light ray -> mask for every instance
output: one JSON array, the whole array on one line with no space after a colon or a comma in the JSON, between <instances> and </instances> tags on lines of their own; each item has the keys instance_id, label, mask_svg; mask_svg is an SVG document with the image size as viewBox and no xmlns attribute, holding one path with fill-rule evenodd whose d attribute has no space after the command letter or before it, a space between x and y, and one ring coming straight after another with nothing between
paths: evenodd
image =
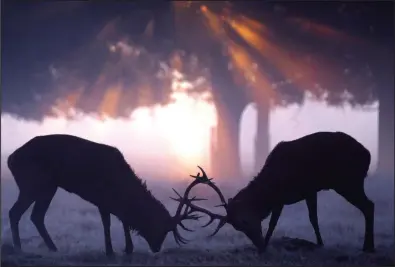
<instances>
[{"instance_id":1,"label":"light ray","mask_svg":"<svg viewBox=\"0 0 395 267\"><path fill-rule=\"evenodd\" d=\"M238 20L236 19L227 19L227 21L232 28L252 47L256 49L259 53L267 59L279 70L284 74L287 79L291 79L301 90L307 90L305 89L313 90L315 84L314 73L314 69L310 66L297 58L297 55L282 51L279 47L275 45L261 35Z\"/></svg>"}]
</instances>

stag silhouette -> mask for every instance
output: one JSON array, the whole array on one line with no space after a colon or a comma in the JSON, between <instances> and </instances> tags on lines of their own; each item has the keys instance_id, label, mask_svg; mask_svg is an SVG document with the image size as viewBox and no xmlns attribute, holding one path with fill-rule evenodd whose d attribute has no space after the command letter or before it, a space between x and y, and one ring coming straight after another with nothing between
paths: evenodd
<instances>
[{"instance_id":1,"label":"stag silhouette","mask_svg":"<svg viewBox=\"0 0 395 267\"><path fill-rule=\"evenodd\" d=\"M184 204L201 200L196 198L188 199L189 192L195 185L206 182L196 178L188 187L183 197L177 199L180 203L174 216L171 216L162 203L155 198L147 188L146 184L138 177L128 164L119 150L114 147L97 143L74 136L68 135L47 135L35 137L13 152L8 158L8 165L19 189L19 195L15 203L9 212L9 216L14 247L18 250L22 249L19 232L19 221L28 208L34 203L31 219L48 248L52 251L58 251L46 228L44 222L45 215L58 187L76 195L98 207L104 230L105 252L110 256L114 253L111 241L110 230L110 214L114 215L122 222L125 238L125 253L132 253L134 248L130 234L130 230L134 230L147 241L152 252L159 252L168 232L172 232L175 240L179 245L188 241L179 234L177 225L188 231L192 231L183 225L182 220L196 220L200 218L187 209L182 213Z\"/></svg>"},{"instance_id":2,"label":"stag silhouette","mask_svg":"<svg viewBox=\"0 0 395 267\"><path fill-rule=\"evenodd\" d=\"M192 203L187 203L190 212L201 212L207 214L210 218L209 222L202 227L210 225L214 220L220 220L215 232L209 236L214 236L227 223L231 224L236 230L244 233L257 248L260 253L264 252L272 235L284 206L293 204L305 200L308 208L309 218L316 236L317 244L322 247L323 243L318 223L317 210L317 192L332 189L342 196L363 213L365 220L365 233L363 250L367 252L374 252L374 203L367 198L364 189L364 180L367 175L371 159L370 153L363 145L347 134L340 132L317 132L295 140L286 142L281 142L272 150L259 174L244 188L226 202L224 197L217 187L215 189L222 202L221 206L225 207L226 215L215 214ZM262 234L261 221L271 215L268 230L264 239ZM202 170L204 179L208 179L206 173Z\"/></svg>"}]
</instances>

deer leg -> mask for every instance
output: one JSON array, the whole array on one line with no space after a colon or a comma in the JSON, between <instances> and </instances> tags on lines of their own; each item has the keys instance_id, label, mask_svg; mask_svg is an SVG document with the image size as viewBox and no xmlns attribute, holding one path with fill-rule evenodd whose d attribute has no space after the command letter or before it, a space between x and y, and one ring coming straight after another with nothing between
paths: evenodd
<instances>
[{"instance_id":1,"label":"deer leg","mask_svg":"<svg viewBox=\"0 0 395 267\"><path fill-rule=\"evenodd\" d=\"M15 203L10 210L9 213L10 224L13 242L15 249L20 250L21 250L21 244L19 230L19 222L22 216L31 205L34 201L34 199L27 194L20 192L18 198Z\"/></svg>"},{"instance_id":2,"label":"deer leg","mask_svg":"<svg viewBox=\"0 0 395 267\"><path fill-rule=\"evenodd\" d=\"M346 200L357 208L363 213L365 220L365 231L364 238L363 251L368 252L375 252L374 243L374 203L366 196L363 185L356 188L336 189L336 192L343 196Z\"/></svg>"},{"instance_id":3,"label":"deer leg","mask_svg":"<svg viewBox=\"0 0 395 267\"><path fill-rule=\"evenodd\" d=\"M45 215L54 196L58 187L53 187L43 192L40 192L40 194L37 194L35 202L31 216L31 220L35 226L40 235L49 249L50 250L55 252L57 249L50 236L46 228L44 223Z\"/></svg>"},{"instance_id":4,"label":"deer leg","mask_svg":"<svg viewBox=\"0 0 395 267\"><path fill-rule=\"evenodd\" d=\"M279 218L281 214L283 207L283 205L273 209L271 214L271 218L270 218L268 230L265 236L263 248L259 250L261 251L259 252L263 252L266 248L272 235L277 224Z\"/></svg>"},{"instance_id":5,"label":"deer leg","mask_svg":"<svg viewBox=\"0 0 395 267\"><path fill-rule=\"evenodd\" d=\"M106 256L112 256L114 253L113 247L112 246L110 228L111 224L111 220L110 213L105 211L105 210L99 208L99 211L101 218L104 230L105 252L106 251Z\"/></svg>"},{"instance_id":6,"label":"deer leg","mask_svg":"<svg viewBox=\"0 0 395 267\"><path fill-rule=\"evenodd\" d=\"M134 247L130 234L130 231L128 226L124 223L123 222L123 227L125 238L125 248L124 252L127 254L129 254L133 253Z\"/></svg>"},{"instance_id":7,"label":"deer leg","mask_svg":"<svg viewBox=\"0 0 395 267\"><path fill-rule=\"evenodd\" d=\"M315 193L306 198L306 203L308 208L309 218L310 221L312 225L316 236L317 244L319 246L323 246L323 243L319 228L317 210L317 193Z\"/></svg>"}]
</instances>

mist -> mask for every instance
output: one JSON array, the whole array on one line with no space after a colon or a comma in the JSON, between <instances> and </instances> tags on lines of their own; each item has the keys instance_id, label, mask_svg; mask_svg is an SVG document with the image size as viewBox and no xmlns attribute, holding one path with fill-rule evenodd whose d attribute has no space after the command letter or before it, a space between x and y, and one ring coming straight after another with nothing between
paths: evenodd
<instances>
[{"instance_id":1,"label":"mist","mask_svg":"<svg viewBox=\"0 0 395 267\"><path fill-rule=\"evenodd\" d=\"M136 109L129 117L121 118L101 118L92 114L78 113L74 118L47 116L41 121L28 121L6 113L1 116L2 129L1 138L2 145L1 150L3 167L5 162L5 158L16 149L35 136L58 133L75 135L83 138L117 147L124 155L133 168L143 177L148 179L171 180L182 180L195 171L197 165L203 166L210 174L210 129L216 125L215 108L212 104L203 101L195 100L185 110L185 103L176 101L170 109L156 107ZM286 108L278 107L274 108L270 114L269 131L270 135L270 147L273 148L278 142L292 140L317 131L342 131L352 136L368 148L372 156L370 171L374 173L377 163L378 141L378 103L363 109L356 109L346 105L340 108L329 106L320 101L310 99L307 94L304 106L292 105ZM228 180L248 180L259 171L254 169L254 162L255 150L253 141L256 134L256 110L253 103L246 107L240 122L240 156L244 177L228 177ZM171 120L178 125L176 129L178 136L174 137L168 135L174 133L169 131ZM2 179L10 175L8 168L2 167ZM187 110L188 116L179 117ZM185 146L190 147L190 151L185 151ZM156 168L151 168L154 161ZM177 108L183 109L180 113Z\"/></svg>"},{"instance_id":2,"label":"mist","mask_svg":"<svg viewBox=\"0 0 395 267\"><path fill-rule=\"evenodd\" d=\"M211 241L204 238L214 230L215 223L206 228L199 227L209 220L205 217L188 225L196 232L190 233L181 230L184 237L192 241L179 249L172 236L168 235L160 253L152 255L145 240L136 235L132 236L135 247L133 258L122 257L114 262L105 258L101 221L97 208L77 197L59 188L46 216L47 228L59 250L50 254L29 218L31 210L27 210L20 223L20 229L24 254L16 256L12 246L8 212L18 196L18 190L5 164L7 155L35 135L54 133L65 133L116 146L124 153L127 160L140 176L147 181L148 187L173 215L177 204L168 197L173 196L172 187L182 192L190 181L189 174L196 174L198 162L189 165L177 160L163 136L153 126L138 130L141 125L132 115L129 119L100 119L84 114L74 120L49 117L40 122L29 122L4 114L2 118L2 210L2 256L18 264L102 264L106 262L110 264L202 265L223 264L262 264L262 259L256 256L249 240L230 226L225 226ZM283 140L291 140L316 131L343 131L352 135L369 149L373 157L370 174L365 184L368 197L375 203L375 233L377 253L373 255L360 255L364 230L363 216L358 210L333 191L319 193L319 221L325 247L319 250L314 249L311 242L315 242L314 232L308 218L307 209L304 202L286 207L281 217L264 259L268 264L325 264L372 265L389 264L393 261L391 257L394 246L394 175L384 176L374 174L377 157L378 118L377 106L367 110L357 110L346 106L340 109L326 106L316 101L308 101L301 107L276 108L271 113L270 121L271 147ZM215 180L226 198L231 197L255 175L253 168L254 149L251 141L255 131L256 112L253 104L246 107L241 123L241 157L243 165L244 177ZM191 194L207 198L201 205L221 213L221 209L211 208L220 202L212 190L200 185L193 190ZM111 229L113 246L119 255L123 249L124 239L120 222L113 216ZM268 219L261 224L266 231ZM204 153L202 159L208 161L208 153ZM152 168L153 161L156 167Z\"/></svg>"}]
</instances>

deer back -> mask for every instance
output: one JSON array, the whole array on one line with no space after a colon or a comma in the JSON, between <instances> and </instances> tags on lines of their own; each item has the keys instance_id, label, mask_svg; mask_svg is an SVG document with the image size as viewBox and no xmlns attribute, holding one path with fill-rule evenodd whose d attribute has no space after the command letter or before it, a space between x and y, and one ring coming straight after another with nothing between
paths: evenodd
<instances>
[{"instance_id":1,"label":"deer back","mask_svg":"<svg viewBox=\"0 0 395 267\"><path fill-rule=\"evenodd\" d=\"M71 193L75 194L97 206L105 208L122 219L133 217L130 213L141 214L140 218L151 216L144 211L148 210L156 210L157 215L170 217L164 206L152 196L146 186L130 167L119 150L114 147L97 143L74 136L68 135L47 135L35 137L15 151L9 158L10 168L16 172L27 169L33 174L26 178L21 178L26 176L13 175L17 183L27 183L26 179L33 179L35 183L44 186L51 184L62 188Z\"/></svg>"},{"instance_id":2,"label":"deer back","mask_svg":"<svg viewBox=\"0 0 395 267\"><path fill-rule=\"evenodd\" d=\"M345 185L349 186L358 183L366 177L369 167L371 158L370 153L363 145L347 134L340 132L317 132L292 141L281 142L272 150L259 174L242 190L233 199L243 199L256 205L260 203L265 203L265 205L290 204L297 202L305 198L309 194L315 193L321 190L335 189L336 187Z\"/></svg>"}]
</instances>

